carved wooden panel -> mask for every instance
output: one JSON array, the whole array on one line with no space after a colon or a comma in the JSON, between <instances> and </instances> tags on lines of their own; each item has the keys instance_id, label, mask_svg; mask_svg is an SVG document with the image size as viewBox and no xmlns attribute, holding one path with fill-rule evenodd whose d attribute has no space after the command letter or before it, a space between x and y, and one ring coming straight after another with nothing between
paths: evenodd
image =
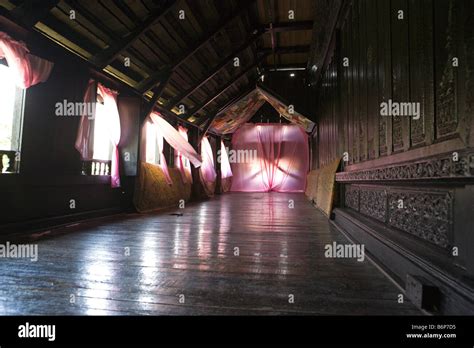
<instances>
[{"instance_id":1,"label":"carved wooden panel","mask_svg":"<svg viewBox=\"0 0 474 348\"><path fill-rule=\"evenodd\" d=\"M453 194L451 190L421 189L408 189L396 187L390 187L371 185L345 185L344 205L366 216L387 224L389 226L415 236L426 242L446 249L452 244L453 216Z\"/></svg>"},{"instance_id":2,"label":"carved wooden panel","mask_svg":"<svg viewBox=\"0 0 474 348\"><path fill-rule=\"evenodd\" d=\"M359 92L359 150L360 148L359 157L360 161L364 161L368 159L367 150L368 144L367 131L368 127L367 106L367 67L369 55L367 44L367 15L366 11L367 1L365 0L358 1L359 11L359 60L358 62L359 66L358 70L359 84L358 88Z\"/></svg>"},{"instance_id":3,"label":"carved wooden panel","mask_svg":"<svg viewBox=\"0 0 474 348\"><path fill-rule=\"evenodd\" d=\"M428 180L441 179L445 180L466 178L473 178L474 174L474 152L471 148L471 150L458 151L458 160L454 161L452 153L448 153L405 163L389 166L364 170L345 172L336 173L336 181L341 182L378 181L405 181Z\"/></svg>"},{"instance_id":4,"label":"carved wooden panel","mask_svg":"<svg viewBox=\"0 0 474 348\"><path fill-rule=\"evenodd\" d=\"M391 77L391 32L390 17L391 19L390 4L388 1L377 1L377 24L378 62L377 61L378 69L378 105L383 102L388 102L388 100L392 98ZM392 140L392 118L387 116L379 118L379 146L380 156L391 154Z\"/></svg>"},{"instance_id":5,"label":"carved wooden panel","mask_svg":"<svg viewBox=\"0 0 474 348\"><path fill-rule=\"evenodd\" d=\"M388 197L389 217L388 224L401 230L407 232L435 245L446 248L450 245L450 238L452 226L452 208L453 200L451 192L432 192L414 191L404 191L390 192Z\"/></svg>"},{"instance_id":6,"label":"carved wooden panel","mask_svg":"<svg viewBox=\"0 0 474 348\"><path fill-rule=\"evenodd\" d=\"M359 186L357 185L346 185L345 188L345 195L344 202L345 206L357 211L359 211Z\"/></svg>"},{"instance_id":7,"label":"carved wooden panel","mask_svg":"<svg viewBox=\"0 0 474 348\"><path fill-rule=\"evenodd\" d=\"M410 92L411 102L420 103L420 114L419 119L411 118L411 146L416 147L432 143L434 135L433 130L434 124L432 116L434 113L434 74L433 41L432 0L409 0L410 50Z\"/></svg>"},{"instance_id":8,"label":"carved wooden panel","mask_svg":"<svg viewBox=\"0 0 474 348\"><path fill-rule=\"evenodd\" d=\"M435 57L436 61L436 138L442 138L453 134L457 131L458 115L458 111L456 105L456 74L453 65L453 58L457 57L456 50L455 16L458 1L452 0L440 1L435 7L435 13L436 29L435 33L436 45Z\"/></svg>"},{"instance_id":9,"label":"carved wooden panel","mask_svg":"<svg viewBox=\"0 0 474 348\"><path fill-rule=\"evenodd\" d=\"M398 102L409 102L409 86L408 82L409 74L408 33L408 17L409 19L408 11L407 0L392 0L391 5L392 61L392 79L393 101ZM406 116L393 116L393 152L408 150L409 126L410 119Z\"/></svg>"},{"instance_id":10,"label":"carved wooden panel","mask_svg":"<svg viewBox=\"0 0 474 348\"><path fill-rule=\"evenodd\" d=\"M360 202L359 209L360 213L373 218L382 222L386 222L387 218L387 194L386 190L382 189L378 189L368 188L363 185L360 189Z\"/></svg>"},{"instance_id":11,"label":"carved wooden panel","mask_svg":"<svg viewBox=\"0 0 474 348\"><path fill-rule=\"evenodd\" d=\"M359 64L359 52L360 48L359 43L359 14L358 1L354 0L352 8L352 24L351 28L352 36L352 53L350 57L350 63L352 67L353 91L353 143L352 154L353 162L357 164L360 160L360 149L359 145L360 137L360 131L359 129L360 125L359 121L360 117L359 98Z\"/></svg>"}]
</instances>

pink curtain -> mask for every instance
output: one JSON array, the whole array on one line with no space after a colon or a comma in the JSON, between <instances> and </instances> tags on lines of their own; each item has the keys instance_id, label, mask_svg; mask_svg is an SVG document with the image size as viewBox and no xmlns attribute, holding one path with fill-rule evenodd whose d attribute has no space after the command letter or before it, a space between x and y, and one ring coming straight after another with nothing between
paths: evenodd
<instances>
[{"instance_id":1,"label":"pink curtain","mask_svg":"<svg viewBox=\"0 0 474 348\"><path fill-rule=\"evenodd\" d=\"M221 178L223 179L228 178L233 176L231 168L227 151L223 141L221 141L220 159L221 171Z\"/></svg>"},{"instance_id":2,"label":"pink curtain","mask_svg":"<svg viewBox=\"0 0 474 348\"><path fill-rule=\"evenodd\" d=\"M201 141L201 150L202 164L200 168L200 173L201 181L208 196L212 196L214 194L216 177L217 177L214 165L214 158L212 148L207 137L205 135Z\"/></svg>"},{"instance_id":3,"label":"pink curtain","mask_svg":"<svg viewBox=\"0 0 474 348\"><path fill-rule=\"evenodd\" d=\"M29 87L47 80L51 72L54 65L53 63L30 54L28 49L23 42L15 41L4 32L0 32L0 59L5 58L10 68L14 71L15 81L20 88L29 88Z\"/></svg>"},{"instance_id":4,"label":"pink curtain","mask_svg":"<svg viewBox=\"0 0 474 348\"><path fill-rule=\"evenodd\" d=\"M93 155L92 141L88 141L92 135L92 121L95 117L95 108L93 108L94 112L94 115L89 115L85 114L81 115L79 127L75 143L75 147L81 155L81 160L91 160ZM84 103L91 103L95 105L96 101L97 84L92 78L89 82L84 95ZM84 108L84 112L86 112L87 108Z\"/></svg>"},{"instance_id":5,"label":"pink curtain","mask_svg":"<svg viewBox=\"0 0 474 348\"><path fill-rule=\"evenodd\" d=\"M163 151L164 151L164 138L162 133L160 129L156 124L152 123L156 129L157 151L159 152L160 160L160 166L162 169L165 176L166 181L168 185L172 185L172 180L170 176L166 160L166 158Z\"/></svg>"},{"instance_id":6,"label":"pink curtain","mask_svg":"<svg viewBox=\"0 0 474 348\"><path fill-rule=\"evenodd\" d=\"M121 134L120 118L117 103L117 92L109 89L99 83L98 86L98 93L102 96L104 103L104 112L103 116L107 118L110 142L111 140L113 147L111 166L111 185L113 188L120 187L119 164L119 156L118 145L120 140Z\"/></svg>"},{"instance_id":7,"label":"pink curtain","mask_svg":"<svg viewBox=\"0 0 474 348\"><path fill-rule=\"evenodd\" d=\"M268 124L246 124L234 133L232 141L233 153L230 157L232 164L233 178L231 190L245 192L267 192L271 191L282 192L303 192L306 185L306 177L309 167L309 157L308 136L300 126L296 125Z\"/></svg>"},{"instance_id":8,"label":"pink curtain","mask_svg":"<svg viewBox=\"0 0 474 348\"><path fill-rule=\"evenodd\" d=\"M152 112L150 116L154 124L159 128L162 133L165 140L176 150L182 153L185 157L189 159L196 168L201 166L202 159L201 158L190 144L183 137L176 129L165 120L156 112Z\"/></svg>"},{"instance_id":9,"label":"pink curtain","mask_svg":"<svg viewBox=\"0 0 474 348\"><path fill-rule=\"evenodd\" d=\"M183 183L193 183L191 169L189 161L179 150L177 150L176 161L176 165L180 172ZM185 127L179 126L178 127L178 131L181 136L188 142L188 137L187 133L188 131Z\"/></svg>"},{"instance_id":10,"label":"pink curtain","mask_svg":"<svg viewBox=\"0 0 474 348\"><path fill-rule=\"evenodd\" d=\"M221 178L221 188L222 192L227 192L230 190L232 182L232 176L233 176L229 160L228 153L223 141L221 141L221 146L220 155L218 158L219 162L220 160Z\"/></svg>"}]
</instances>

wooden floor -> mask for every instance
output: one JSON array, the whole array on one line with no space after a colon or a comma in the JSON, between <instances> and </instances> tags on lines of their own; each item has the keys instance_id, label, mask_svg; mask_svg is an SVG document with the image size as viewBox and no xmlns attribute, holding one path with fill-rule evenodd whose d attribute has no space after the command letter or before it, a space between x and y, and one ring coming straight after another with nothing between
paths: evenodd
<instances>
[{"instance_id":1,"label":"wooden floor","mask_svg":"<svg viewBox=\"0 0 474 348\"><path fill-rule=\"evenodd\" d=\"M191 204L184 209L144 215L134 215L93 225L81 225L66 233L39 241L39 258L36 263L26 259L0 259L0 315L57 315L61 314L114 315L245 315L342 314L346 315L385 314L421 314L409 301L399 305L396 298L400 291L367 260L359 262L354 259L332 259L324 257L324 246L333 242L349 243L342 235L331 228L326 218L313 207L302 194L255 193L251 194L236 193L219 196L206 202ZM294 209L289 209L289 200L294 200ZM290 295L294 295L294 303L289 302Z\"/></svg>"}]
</instances>

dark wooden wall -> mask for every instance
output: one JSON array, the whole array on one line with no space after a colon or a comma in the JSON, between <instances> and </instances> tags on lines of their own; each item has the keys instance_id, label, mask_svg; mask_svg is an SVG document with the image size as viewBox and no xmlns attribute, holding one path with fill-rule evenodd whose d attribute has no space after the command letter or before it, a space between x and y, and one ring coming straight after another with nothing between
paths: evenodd
<instances>
[{"instance_id":1,"label":"dark wooden wall","mask_svg":"<svg viewBox=\"0 0 474 348\"><path fill-rule=\"evenodd\" d=\"M468 29L469 10L472 6L469 1L443 0L435 2L431 0L355 0L350 7L346 17L334 38L336 44L318 87L318 105L317 110L320 138L320 164L324 165L345 151L349 153L349 165L389 156L425 146L455 139L462 148L473 144L469 142L472 119L472 93L470 89L472 73L472 29ZM407 117L380 117L380 103L389 100L403 102L421 102L421 117L418 121ZM456 56L459 60L459 67L453 67L451 60ZM349 59L349 67L342 66L344 56ZM397 19L399 10L404 11L404 20Z\"/></svg>"},{"instance_id":2,"label":"dark wooden wall","mask_svg":"<svg viewBox=\"0 0 474 348\"><path fill-rule=\"evenodd\" d=\"M33 53L53 61L55 65L49 80L26 90L21 147L20 173L14 174L0 175L0 189L2 198L0 204L0 233L12 233L25 229L30 230L87 218L132 210L132 198L137 165L139 116L141 99L120 92L119 98L122 132L120 146L122 187L117 189L110 188L110 178L105 176L81 176L82 163L74 145L80 117L68 116L59 117L55 115L55 103L65 100L73 102L82 100L87 82L91 76L89 68L84 62L68 53L43 41L28 40L28 36L26 40ZM70 209L70 199L75 199L76 209ZM129 154L129 161L124 161L125 153Z\"/></svg>"},{"instance_id":3,"label":"dark wooden wall","mask_svg":"<svg viewBox=\"0 0 474 348\"><path fill-rule=\"evenodd\" d=\"M474 213L473 179L474 175L474 99L473 95L474 67L473 2L465 0L352 0L340 19L317 88L317 114L318 131L313 148L313 166L323 166L346 152L349 160L343 163L343 173L337 174L336 179L341 188L341 209L346 210L353 216L379 223L397 235L411 237L414 244L431 251L442 265L454 265L458 269L474 276L474 243L470 214ZM391 99L396 102L420 102L421 116L419 120L404 116L394 117L380 115L380 104ZM402 210L396 207L400 198L406 204ZM458 58L459 66L453 66L453 58ZM459 255L453 255L453 248L459 248ZM344 67L344 58L348 59L349 65ZM399 11L403 11L403 19L399 19Z\"/></svg>"}]
</instances>

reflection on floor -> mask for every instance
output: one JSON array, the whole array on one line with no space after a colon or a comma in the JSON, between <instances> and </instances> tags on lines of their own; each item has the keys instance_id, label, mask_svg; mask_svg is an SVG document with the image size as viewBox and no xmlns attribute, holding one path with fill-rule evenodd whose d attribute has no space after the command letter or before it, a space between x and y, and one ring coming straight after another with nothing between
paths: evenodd
<instances>
[{"instance_id":1,"label":"reflection on floor","mask_svg":"<svg viewBox=\"0 0 474 348\"><path fill-rule=\"evenodd\" d=\"M162 315L329 314L422 314L407 301L403 304L397 303L399 290L367 260L360 262L353 258L325 258L325 244L348 242L341 234L331 228L326 218L313 207L302 194L262 193L223 195L202 203L189 204L186 208L146 215L134 215L92 225L82 225L74 231L39 241L39 254L37 263L27 259L0 259L0 314L71 314L116 315L141 314Z\"/></svg>"}]
</instances>

